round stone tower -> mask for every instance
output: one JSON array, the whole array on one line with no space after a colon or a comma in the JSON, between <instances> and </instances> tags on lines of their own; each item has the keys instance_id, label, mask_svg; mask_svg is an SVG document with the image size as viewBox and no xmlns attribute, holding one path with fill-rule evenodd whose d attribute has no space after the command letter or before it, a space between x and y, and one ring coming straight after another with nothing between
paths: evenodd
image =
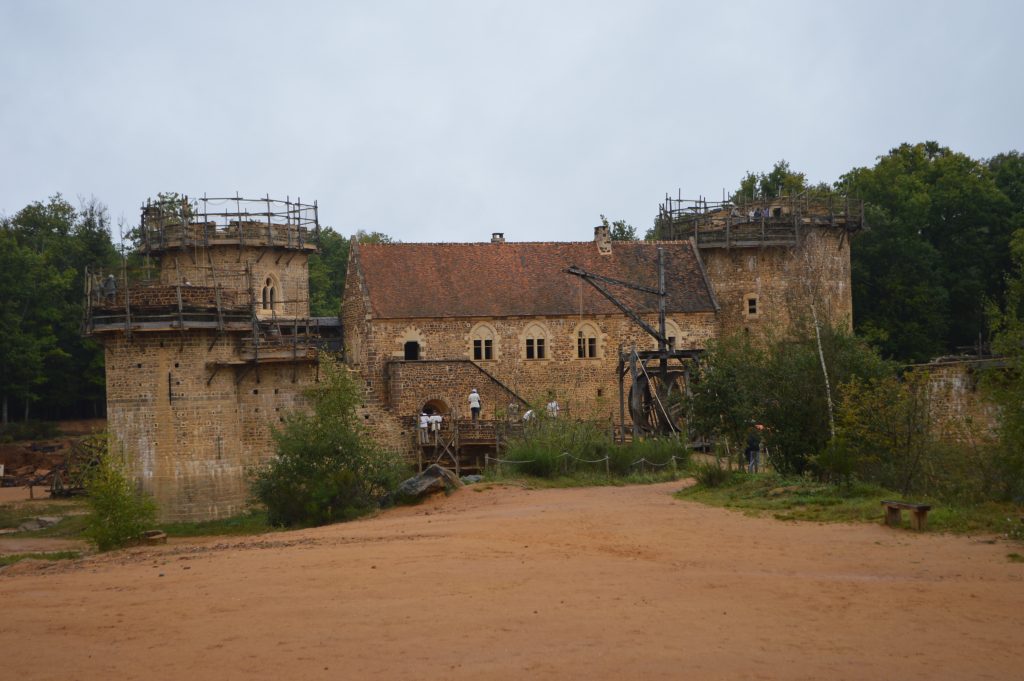
<instances>
[{"instance_id":1,"label":"round stone tower","mask_svg":"<svg viewBox=\"0 0 1024 681\"><path fill-rule=\"evenodd\" d=\"M122 456L141 488L154 497L163 521L196 521L233 515L244 510L248 497L247 470L274 454L271 430L288 411L304 407L304 391L314 380L323 330L337 331L337 320L310 319L308 301L308 255L317 251L319 231L316 204L265 199L162 197L143 206L136 252L119 272L89 274L85 331L103 343L105 350L108 424L115 454Z\"/></svg>"}]
</instances>

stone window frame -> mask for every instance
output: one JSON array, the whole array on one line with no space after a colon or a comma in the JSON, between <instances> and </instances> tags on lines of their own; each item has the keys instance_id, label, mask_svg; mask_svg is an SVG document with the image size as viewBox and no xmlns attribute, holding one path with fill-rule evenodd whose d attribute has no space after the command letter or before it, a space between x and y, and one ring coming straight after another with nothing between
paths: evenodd
<instances>
[{"instance_id":1,"label":"stone window frame","mask_svg":"<svg viewBox=\"0 0 1024 681\"><path fill-rule=\"evenodd\" d=\"M669 342L669 350L682 349L686 344L687 339L682 331L682 327L674 320L666 318L666 329L665 334ZM657 340L652 339L656 350L658 346ZM651 326L657 327L656 320Z\"/></svg>"},{"instance_id":2,"label":"stone window frame","mask_svg":"<svg viewBox=\"0 0 1024 681\"><path fill-rule=\"evenodd\" d=\"M275 272L268 272L260 278L263 280L259 299L258 312L267 315L277 312L284 312L283 294L283 290L280 278Z\"/></svg>"},{"instance_id":3,"label":"stone window frame","mask_svg":"<svg viewBox=\"0 0 1024 681\"><path fill-rule=\"evenodd\" d=\"M604 358L604 338L599 326L595 321L581 321L573 330L573 349L572 358L576 360L594 360ZM586 341L586 344L581 344L581 341Z\"/></svg>"},{"instance_id":4,"label":"stone window frame","mask_svg":"<svg viewBox=\"0 0 1024 681\"><path fill-rule=\"evenodd\" d=\"M760 319L763 314L763 308L762 301L759 294L755 293L745 293L742 302L744 319L753 320ZM753 311L750 310L753 305Z\"/></svg>"},{"instance_id":5,"label":"stone window frame","mask_svg":"<svg viewBox=\"0 0 1024 681\"><path fill-rule=\"evenodd\" d=\"M416 342L419 346L419 360L425 359L426 345L423 332L416 325L410 325L403 329L396 339L396 348L392 353L392 357L404 360L405 354L405 345L409 342Z\"/></svg>"},{"instance_id":6,"label":"stone window frame","mask_svg":"<svg viewBox=\"0 0 1024 681\"><path fill-rule=\"evenodd\" d=\"M548 361L551 357L551 340L552 336L546 324L538 321L532 321L525 326L521 335L520 345L521 359L528 361Z\"/></svg>"},{"instance_id":7,"label":"stone window frame","mask_svg":"<svg viewBox=\"0 0 1024 681\"><path fill-rule=\"evenodd\" d=\"M471 361L485 363L494 362L498 361L500 353L499 349L498 334L495 328L492 324L485 322L479 322L474 324L467 336L467 355ZM476 341L480 341L481 358L478 359L476 355ZM491 356L486 358L487 350L486 341L491 341Z\"/></svg>"}]
</instances>

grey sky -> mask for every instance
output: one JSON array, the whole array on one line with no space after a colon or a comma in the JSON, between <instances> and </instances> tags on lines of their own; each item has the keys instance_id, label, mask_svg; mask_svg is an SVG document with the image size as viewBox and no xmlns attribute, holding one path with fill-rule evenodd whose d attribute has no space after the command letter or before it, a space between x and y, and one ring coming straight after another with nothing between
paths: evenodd
<instances>
[{"instance_id":1,"label":"grey sky","mask_svg":"<svg viewBox=\"0 0 1024 681\"><path fill-rule=\"evenodd\" d=\"M94 195L133 226L141 202L160 191L317 199L322 222L347 235L357 229L380 230L404 241L476 241L502 230L510 240L588 240L601 213L648 228L666 191L715 197L736 186L746 170L763 171L783 157L814 181L830 181L901 143L931 139L979 158L1022 147L1022 3L1012 2L799 2L795 3L571 2L71 2L0 0L0 214L9 214L59 191L71 200Z\"/></svg>"}]
</instances>

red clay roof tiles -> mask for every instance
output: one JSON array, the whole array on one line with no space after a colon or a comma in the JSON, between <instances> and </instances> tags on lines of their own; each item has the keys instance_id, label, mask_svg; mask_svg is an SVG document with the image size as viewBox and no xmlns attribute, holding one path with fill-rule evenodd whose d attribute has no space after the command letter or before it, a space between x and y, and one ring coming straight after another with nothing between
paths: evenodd
<instances>
[{"instance_id":1,"label":"red clay roof tiles","mask_svg":"<svg viewBox=\"0 0 1024 681\"><path fill-rule=\"evenodd\" d=\"M358 244L357 249L358 266L362 271L374 318L410 318L551 316L582 314L619 314L618 310L582 279L563 272L571 264L597 274L657 288L657 245L665 249L667 306L668 312L705 312L714 310L712 295L689 241L673 242L613 242L611 255L600 254L594 242L494 243L440 243ZM611 286L611 293L640 312L657 312L657 296Z\"/></svg>"}]
</instances>

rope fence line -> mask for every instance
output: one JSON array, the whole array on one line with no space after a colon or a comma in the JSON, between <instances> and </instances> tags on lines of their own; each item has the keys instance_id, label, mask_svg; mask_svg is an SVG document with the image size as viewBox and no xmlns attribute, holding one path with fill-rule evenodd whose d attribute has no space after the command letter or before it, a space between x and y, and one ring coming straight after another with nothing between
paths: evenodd
<instances>
[{"instance_id":1,"label":"rope fence line","mask_svg":"<svg viewBox=\"0 0 1024 681\"><path fill-rule=\"evenodd\" d=\"M687 459L672 455L668 461L659 463L648 460L644 457L627 465L627 468L632 468L640 463L642 472L645 464L654 468L664 468L670 466L675 467L677 463L681 461L685 463ZM605 463L606 472L610 474L610 468L611 456L606 456L602 458L593 460L577 457L567 452L564 452L554 458L559 459L572 459L578 462L592 464L601 463ZM487 468L492 464L499 466L503 464L518 465L534 463L537 460L513 460L503 459L485 454L485 468Z\"/></svg>"}]
</instances>

